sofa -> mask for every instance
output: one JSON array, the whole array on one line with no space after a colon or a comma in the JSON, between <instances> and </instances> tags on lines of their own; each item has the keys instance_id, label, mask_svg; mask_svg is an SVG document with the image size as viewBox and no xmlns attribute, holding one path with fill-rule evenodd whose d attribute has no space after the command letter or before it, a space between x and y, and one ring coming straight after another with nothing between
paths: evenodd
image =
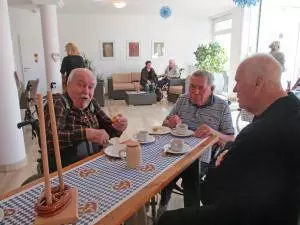
<instances>
[{"instance_id":1,"label":"sofa","mask_svg":"<svg viewBox=\"0 0 300 225\"><path fill-rule=\"evenodd\" d=\"M115 73L109 78L108 79L108 95L109 99L112 99L121 100L125 99L125 92L128 91L134 91L135 89L135 85L140 83L141 73L139 72L128 72L126 73Z\"/></svg>"}]
</instances>

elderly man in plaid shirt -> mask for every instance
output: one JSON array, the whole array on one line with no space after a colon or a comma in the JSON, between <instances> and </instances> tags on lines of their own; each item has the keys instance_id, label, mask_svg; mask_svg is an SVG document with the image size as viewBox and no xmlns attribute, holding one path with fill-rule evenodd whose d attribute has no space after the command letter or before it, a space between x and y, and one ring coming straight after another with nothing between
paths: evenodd
<instances>
[{"instance_id":1,"label":"elderly man in plaid shirt","mask_svg":"<svg viewBox=\"0 0 300 225\"><path fill-rule=\"evenodd\" d=\"M97 81L96 78L90 70L83 68L73 69L70 74L67 85L67 92L63 94L56 94L53 96L57 125L62 162L63 167L64 167L82 159L99 151L107 144L109 139L113 137L119 137L127 127L128 122L126 118L120 114L114 117L113 121L107 116L93 97ZM56 165L53 152L53 142L50 122L50 118L48 113L47 104L45 107L45 113L47 136L47 143L49 159L49 168L51 172L56 171Z\"/></svg>"}]
</instances>

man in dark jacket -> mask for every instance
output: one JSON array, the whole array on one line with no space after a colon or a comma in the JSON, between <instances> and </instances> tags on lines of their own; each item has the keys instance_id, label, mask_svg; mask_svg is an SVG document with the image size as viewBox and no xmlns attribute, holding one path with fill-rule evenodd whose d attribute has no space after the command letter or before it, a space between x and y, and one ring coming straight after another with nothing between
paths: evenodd
<instances>
[{"instance_id":1,"label":"man in dark jacket","mask_svg":"<svg viewBox=\"0 0 300 225\"><path fill-rule=\"evenodd\" d=\"M142 69L141 74L141 78L140 83L144 91L145 90L147 92L151 91L154 92L156 88L158 80L157 76L153 68L152 69L152 65L151 61L146 61L145 63L145 67Z\"/></svg>"},{"instance_id":2,"label":"man in dark jacket","mask_svg":"<svg viewBox=\"0 0 300 225\"><path fill-rule=\"evenodd\" d=\"M237 94L240 107L255 115L254 121L241 131L234 141L227 154L223 156L223 161L218 160L218 166L208 172L205 182L201 190L202 195L205 199L205 205L197 208L189 208L166 212L159 221L159 225L171 224L176 225L196 224L207 225L296 225L299 211L300 167L300 153L299 149L300 129L300 101L292 94L287 95L280 84L281 65L272 57L264 54L260 54L251 57L242 62L236 73L236 85L234 90Z\"/></svg>"}]
</instances>

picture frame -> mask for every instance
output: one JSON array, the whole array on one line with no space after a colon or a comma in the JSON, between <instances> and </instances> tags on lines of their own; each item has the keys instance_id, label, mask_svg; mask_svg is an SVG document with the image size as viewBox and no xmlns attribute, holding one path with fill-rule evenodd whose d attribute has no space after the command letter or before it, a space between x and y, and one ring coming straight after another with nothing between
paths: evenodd
<instances>
[{"instance_id":1,"label":"picture frame","mask_svg":"<svg viewBox=\"0 0 300 225\"><path fill-rule=\"evenodd\" d=\"M158 58L165 57L166 55L166 50L165 43L164 41L160 41L154 40L156 41L152 41L152 58Z\"/></svg>"},{"instance_id":2,"label":"picture frame","mask_svg":"<svg viewBox=\"0 0 300 225\"><path fill-rule=\"evenodd\" d=\"M110 40L106 40L108 41L100 41L100 56L101 60L115 60L115 53L116 55L115 48L116 50L115 46L115 42Z\"/></svg>"},{"instance_id":3,"label":"picture frame","mask_svg":"<svg viewBox=\"0 0 300 225\"><path fill-rule=\"evenodd\" d=\"M132 41L127 41L126 44L126 53L127 59L140 59L141 55L141 41L135 40L130 40Z\"/></svg>"}]
</instances>

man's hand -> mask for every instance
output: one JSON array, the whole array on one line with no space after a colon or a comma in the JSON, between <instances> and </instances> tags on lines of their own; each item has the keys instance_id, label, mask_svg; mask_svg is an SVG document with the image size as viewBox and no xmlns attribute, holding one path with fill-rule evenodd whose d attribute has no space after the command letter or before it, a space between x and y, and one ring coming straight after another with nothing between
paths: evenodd
<instances>
[{"instance_id":1,"label":"man's hand","mask_svg":"<svg viewBox=\"0 0 300 225\"><path fill-rule=\"evenodd\" d=\"M151 81L149 80L147 80L147 84L150 85L151 85Z\"/></svg>"},{"instance_id":2,"label":"man's hand","mask_svg":"<svg viewBox=\"0 0 300 225\"><path fill-rule=\"evenodd\" d=\"M103 146L107 144L109 139L109 136L105 130L103 129L86 128L86 134L87 140L97 144Z\"/></svg>"},{"instance_id":3,"label":"man's hand","mask_svg":"<svg viewBox=\"0 0 300 225\"><path fill-rule=\"evenodd\" d=\"M119 114L115 117L113 117L112 122L113 122L112 126L117 130L122 132L126 129L128 125L128 121L126 117L125 117L121 114Z\"/></svg>"},{"instance_id":4,"label":"man's hand","mask_svg":"<svg viewBox=\"0 0 300 225\"><path fill-rule=\"evenodd\" d=\"M197 129L194 135L199 138L205 138L209 136L214 136L212 135L218 134L218 132L208 126L209 125L204 124L199 127Z\"/></svg>"},{"instance_id":5,"label":"man's hand","mask_svg":"<svg viewBox=\"0 0 300 225\"><path fill-rule=\"evenodd\" d=\"M162 123L166 126L168 126L170 128L175 128L177 125L181 123L181 120L179 116L177 115L173 115L169 117L163 122L165 123Z\"/></svg>"},{"instance_id":6,"label":"man's hand","mask_svg":"<svg viewBox=\"0 0 300 225\"><path fill-rule=\"evenodd\" d=\"M220 166L222 161L224 160L224 156L228 153L229 150L226 150L224 151L218 156L216 161L215 164L216 167Z\"/></svg>"}]
</instances>

